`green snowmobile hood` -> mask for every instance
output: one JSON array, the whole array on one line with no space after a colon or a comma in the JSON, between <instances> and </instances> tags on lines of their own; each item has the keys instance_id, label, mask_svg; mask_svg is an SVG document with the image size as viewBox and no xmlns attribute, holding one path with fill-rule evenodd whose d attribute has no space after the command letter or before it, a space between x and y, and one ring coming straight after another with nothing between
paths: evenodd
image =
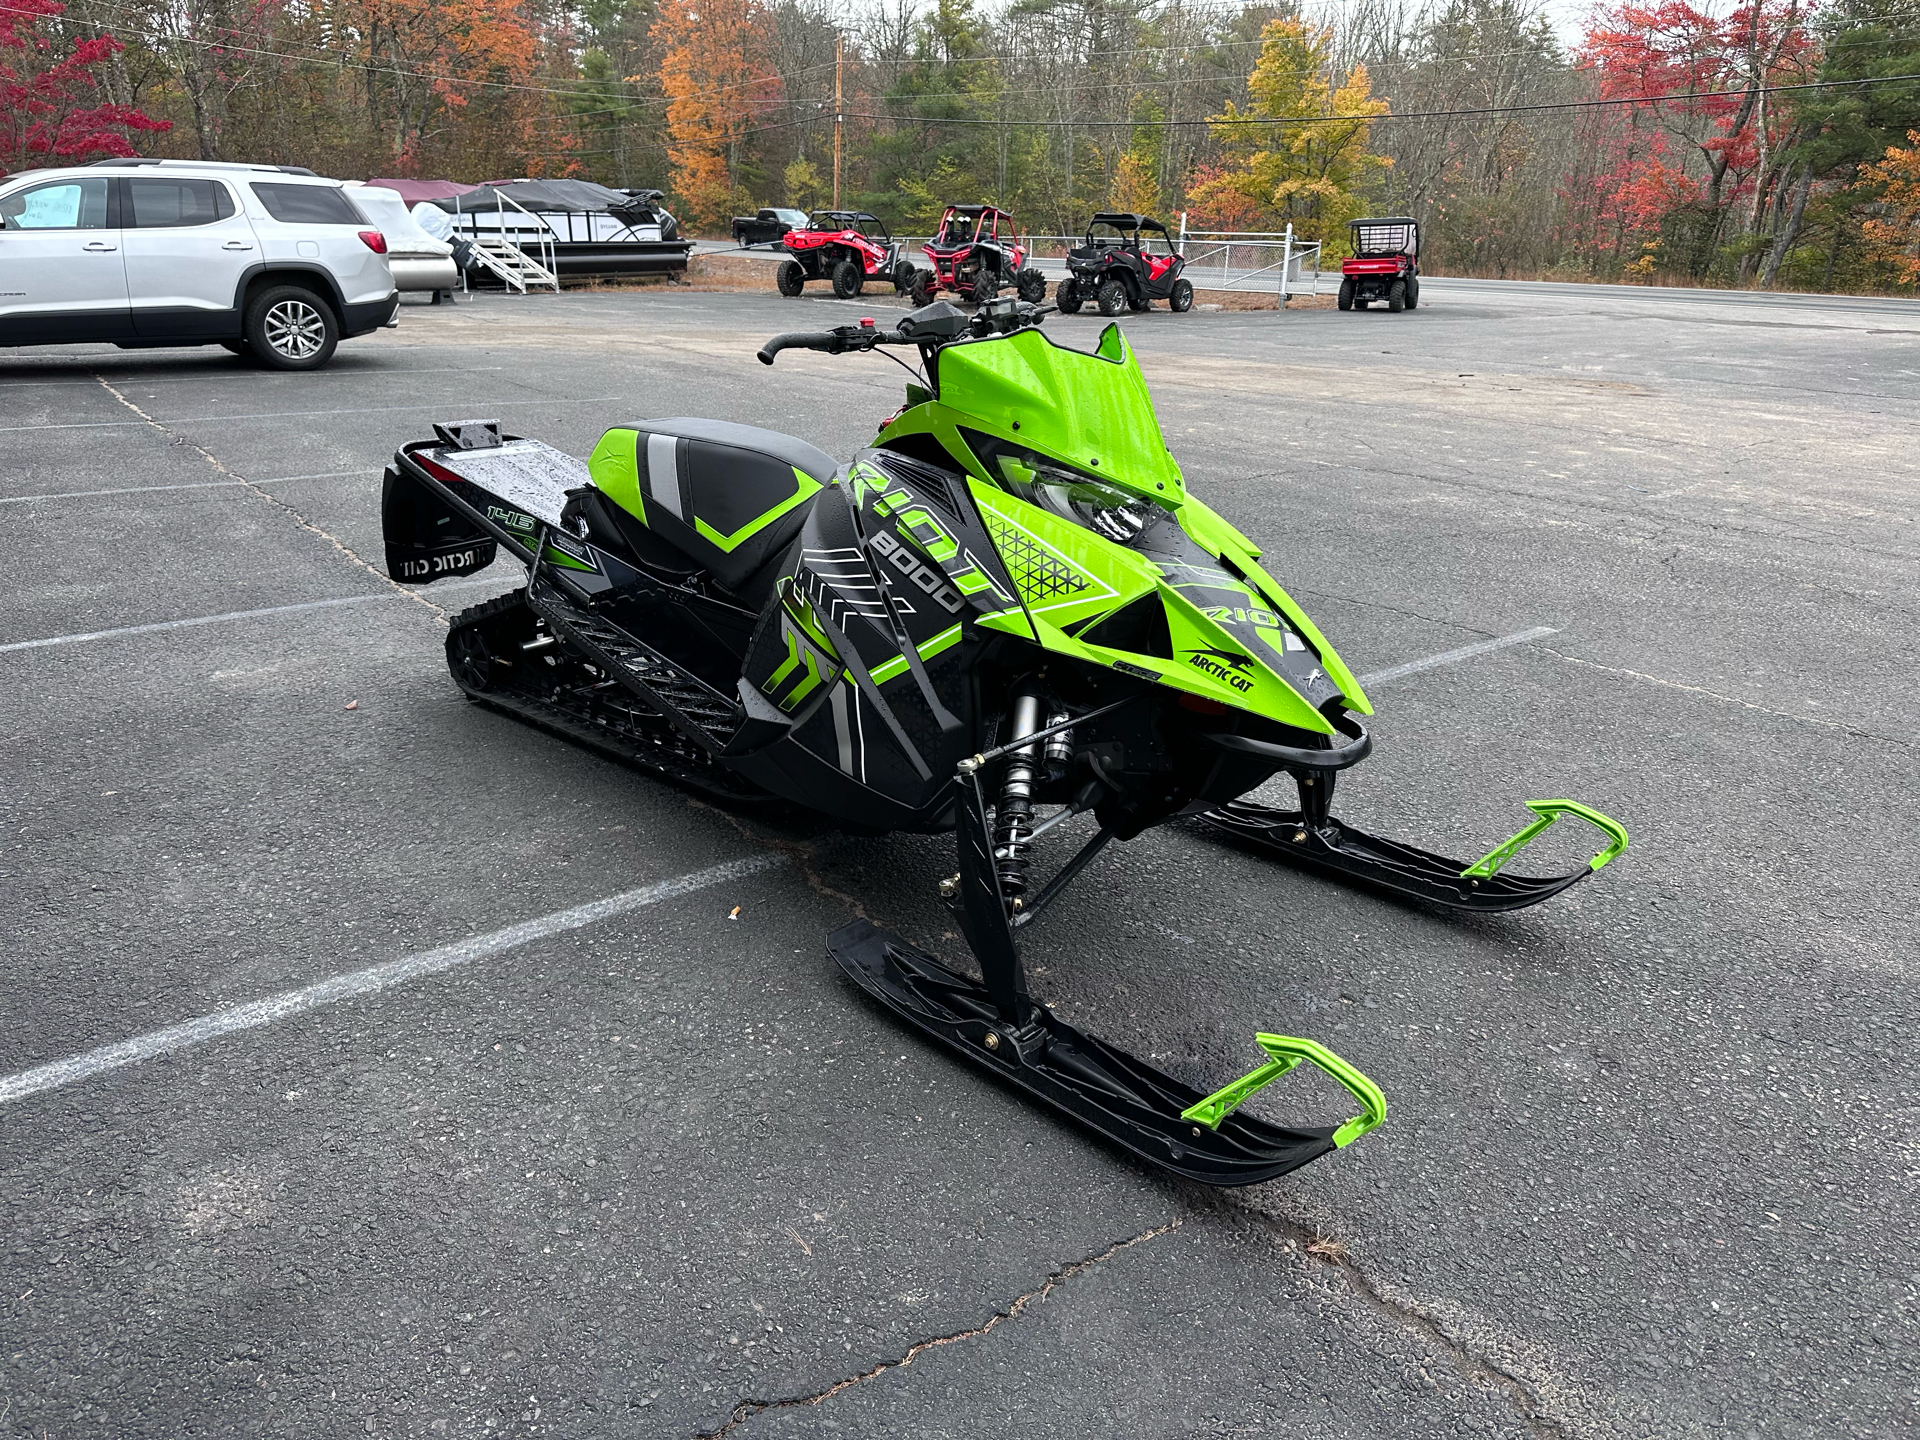
<instances>
[{"instance_id":1,"label":"green snowmobile hood","mask_svg":"<svg viewBox=\"0 0 1920 1440\"><path fill-rule=\"evenodd\" d=\"M914 435L929 435L969 471L971 493L1021 604L993 611L987 594L974 595L979 624L1033 641L1051 651L1154 680L1202 698L1317 733L1335 733L1320 707L1337 696L1354 712L1372 713L1360 685L1308 616L1258 564L1259 549L1221 516L1190 496L1165 445L1144 379L1117 326L1108 326L1094 355L1057 346L1035 329L945 348L939 355L939 398L910 386L908 407L884 424L876 442L887 446ZM1207 563L1166 565L1012 494L989 467L969 432L1045 454L1164 506ZM1144 654L1116 643L1102 622L1151 595L1165 615L1170 655Z\"/></svg>"},{"instance_id":2,"label":"green snowmobile hood","mask_svg":"<svg viewBox=\"0 0 1920 1440\"><path fill-rule=\"evenodd\" d=\"M940 402L994 435L1006 437L1114 485L1176 507L1185 497L1183 478L1165 443L1143 375L1117 324L1107 326L1093 354L1056 345L1036 326L1006 336L948 346L938 354Z\"/></svg>"}]
</instances>

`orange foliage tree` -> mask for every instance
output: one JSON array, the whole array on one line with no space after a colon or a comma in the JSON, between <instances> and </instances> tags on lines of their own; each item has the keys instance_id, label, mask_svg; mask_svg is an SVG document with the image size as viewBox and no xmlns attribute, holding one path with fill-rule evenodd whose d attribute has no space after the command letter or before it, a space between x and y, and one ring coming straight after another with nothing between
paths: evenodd
<instances>
[{"instance_id":1,"label":"orange foliage tree","mask_svg":"<svg viewBox=\"0 0 1920 1440\"><path fill-rule=\"evenodd\" d=\"M384 112L396 169L404 175L425 169L458 170L478 180L568 167L541 163L552 148L554 103L541 84L541 40L524 0L335 0L330 13L337 30L355 36L368 69L375 112Z\"/></svg>"},{"instance_id":2,"label":"orange foliage tree","mask_svg":"<svg viewBox=\"0 0 1920 1440\"><path fill-rule=\"evenodd\" d=\"M752 202L738 180L742 141L752 132L755 120L780 102L782 87L773 63L774 29L771 14L761 0L665 0L650 34L661 49L660 85L667 99L668 157L671 168L671 187L691 226L709 228L723 224L730 213Z\"/></svg>"},{"instance_id":3,"label":"orange foliage tree","mask_svg":"<svg viewBox=\"0 0 1920 1440\"><path fill-rule=\"evenodd\" d=\"M1862 169L1861 184L1881 187L1885 213L1865 222L1864 230L1873 258L1891 266L1902 284L1920 285L1920 130L1908 131L1909 148L1889 147L1880 163Z\"/></svg>"}]
</instances>

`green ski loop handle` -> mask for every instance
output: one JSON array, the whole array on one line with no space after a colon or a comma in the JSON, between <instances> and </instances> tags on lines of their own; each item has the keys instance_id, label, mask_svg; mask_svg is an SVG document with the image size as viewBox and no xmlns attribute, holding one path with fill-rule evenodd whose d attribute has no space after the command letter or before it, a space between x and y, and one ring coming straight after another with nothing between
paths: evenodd
<instances>
[{"instance_id":1,"label":"green ski loop handle","mask_svg":"<svg viewBox=\"0 0 1920 1440\"><path fill-rule=\"evenodd\" d=\"M1595 809L1567 798L1525 801L1538 818L1461 872L1461 878L1487 878L1496 875L1504 864L1540 834L1552 826L1562 814L1572 815L1589 822L1609 837L1609 844L1590 861L1589 871L1598 871L1628 848L1628 834L1623 826Z\"/></svg>"},{"instance_id":2,"label":"green ski loop handle","mask_svg":"<svg viewBox=\"0 0 1920 1440\"><path fill-rule=\"evenodd\" d=\"M1363 1111L1334 1130L1332 1141L1340 1149L1379 1125L1385 1118L1386 1102L1378 1086L1356 1068L1314 1040L1258 1032L1254 1041L1271 1057L1269 1061L1183 1111L1180 1118L1216 1130L1235 1108L1267 1085L1294 1069L1304 1059L1334 1078L1360 1102Z\"/></svg>"}]
</instances>

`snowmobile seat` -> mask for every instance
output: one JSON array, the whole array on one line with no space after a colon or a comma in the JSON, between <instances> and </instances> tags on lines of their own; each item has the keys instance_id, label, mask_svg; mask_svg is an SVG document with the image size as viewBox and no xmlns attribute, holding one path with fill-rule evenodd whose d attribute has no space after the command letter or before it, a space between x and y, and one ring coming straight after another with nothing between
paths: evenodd
<instances>
[{"instance_id":1,"label":"snowmobile seat","mask_svg":"<svg viewBox=\"0 0 1920 1440\"><path fill-rule=\"evenodd\" d=\"M649 534L627 538L652 568L673 568L650 540L662 541L730 591L741 592L760 569L787 549L800 531L813 500L838 469L828 454L798 438L748 425L697 418L645 420L606 431L588 461L590 477L596 489Z\"/></svg>"}]
</instances>

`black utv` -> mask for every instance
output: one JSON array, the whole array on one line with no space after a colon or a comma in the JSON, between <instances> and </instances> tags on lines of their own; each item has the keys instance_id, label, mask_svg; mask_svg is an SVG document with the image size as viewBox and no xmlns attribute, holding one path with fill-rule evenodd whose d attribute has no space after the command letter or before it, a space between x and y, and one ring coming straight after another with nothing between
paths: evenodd
<instances>
[{"instance_id":1,"label":"black utv","mask_svg":"<svg viewBox=\"0 0 1920 1440\"><path fill-rule=\"evenodd\" d=\"M1103 316L1116 316L1123 307L1137 312L1146 311L1154 300L1166 300L1174 312L1187 312L1193 304L1193 285L1181 275L1186 259L1174 249L1165 225L1149 217L1130 213L1102 212L1091 217L1082 245L1068 253L1069 278L1057 288L1056 303L1061 311L1072 315L1091 300Z\"/></svg>"}]
</instances>

